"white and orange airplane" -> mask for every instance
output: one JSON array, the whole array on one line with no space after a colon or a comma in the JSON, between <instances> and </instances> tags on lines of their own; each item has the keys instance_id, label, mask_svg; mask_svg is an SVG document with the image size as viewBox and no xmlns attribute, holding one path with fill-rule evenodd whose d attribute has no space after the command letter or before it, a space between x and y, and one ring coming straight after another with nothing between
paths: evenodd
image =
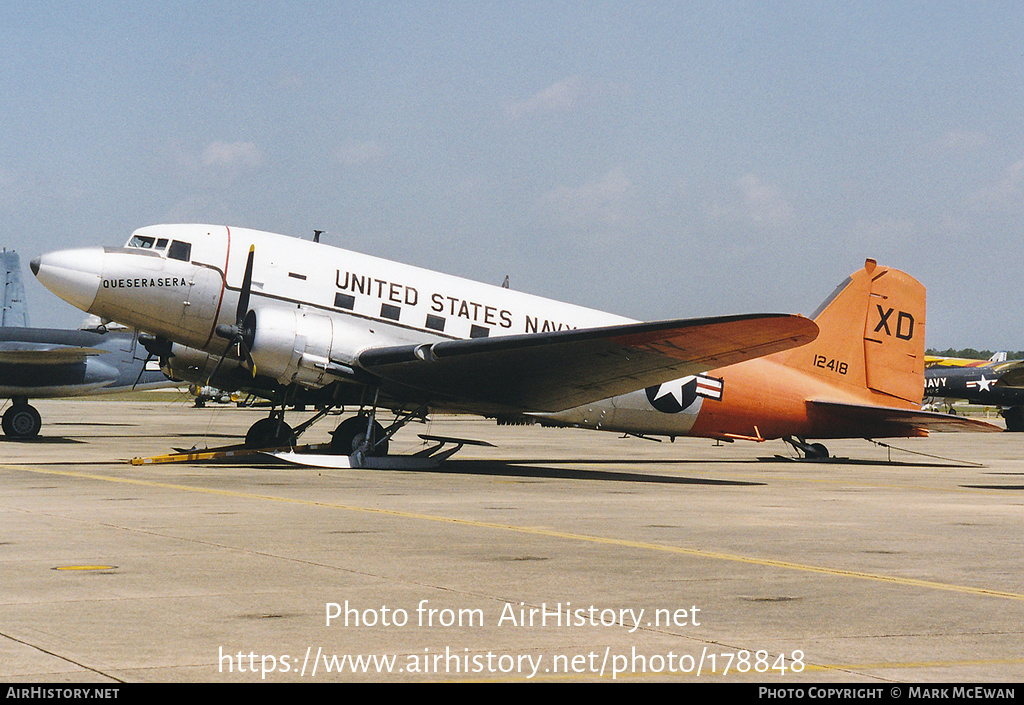
<instances>
[{"instance_id":1,"label":"white and orange airplane","mask_svg":"<svg viewBox=\"0 0 1024 705\"><path fill-rule=\"evenodd\" d=\"M40 281L62 298L85 311L150 333L147 347L171 377L223 388L253 391L276 401L270 416L250 427L245 443L253 447L289 444L310 422L294 430L283 421L285 407L297 404L360 408L333 431L333 448L356 457L387 454L389 437L408 422L434 411L480 414L506 422L535 421L652 435L696 435L725 439L787 438L811 456L828 452L805 438L917 436L932 428L998 429L918 409L923 393L924 288L908 275L869 262L837 290L814 320L792 315L760 314L646 323L282 235L225 226L160 224L135 231L124 247L65 250L41 255L30 266ZM379 408L394 410L397 419L385 430L375 418Z\"/></svg>"},{"instance_id":2,"label":"white and orange airplane","mask_svg":"<svg viewBox=\"0 0 1024 705\"><path fill-rule=\"evenodd\" d=\"M643 435L686 435L728 440L742 439L756 441L783 438L810 457L828 457L826 446L805 439L910 437L927 435L929 430L1000 431L999 427L979 421L922 411L925 355L925 287L903 271L881 266L869 258L862 269L849 276L811 316L821 331L815 340L809 344L562 412L540 415L546 422Z\"/></svg>"}]
</instances>

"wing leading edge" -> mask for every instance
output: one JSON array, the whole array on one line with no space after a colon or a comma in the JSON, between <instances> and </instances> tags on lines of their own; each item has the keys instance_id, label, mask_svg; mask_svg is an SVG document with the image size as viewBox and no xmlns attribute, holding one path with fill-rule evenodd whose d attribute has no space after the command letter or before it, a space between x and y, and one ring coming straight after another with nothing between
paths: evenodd
<instances>
[{"instance_id":1,"label":"wing leading edge","mask_svg":"<svg viewBox=\"0 0 1024 705\"><path fill-rule=\"evenodd\" d=\"M389 382L420 390L436 402L445 402L480 413L496 413L530 411L558 411L808 343L818 335L816 323L801 316L774 314L749 315L629 324L605 327L369 349L358 355L358 366Z\"/></svg>"}]
</instances>

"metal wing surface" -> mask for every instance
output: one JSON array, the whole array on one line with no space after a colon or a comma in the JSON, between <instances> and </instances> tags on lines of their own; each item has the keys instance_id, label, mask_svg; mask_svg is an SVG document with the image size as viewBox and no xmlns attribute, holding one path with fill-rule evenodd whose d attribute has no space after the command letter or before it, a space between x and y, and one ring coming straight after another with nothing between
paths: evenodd
<instances>
[{"instance_id":1,"label":"metal wing surface","mask_svg":"<svg viewBox=\"0 0 1024 705\"><path fill-rule=\"evenodd\" d=\"M109 351L93 348L37 345L29 347L12 348L7 344L0 343L0 363L24 365L58 365L84 362L88 357L107 353Z\"/></svg>"},{"instance_id":2,"label":"metal wing surface","mask_svg":"<svg viewBox=\"0 0 1024 705\"><path fill-rule=\"evenodd\" d=\"M668 321L443 342L364 350L358 357L359 367L387 381L423 392L430 400L481 413L536 411L558 411L808 343L816 337L819 330L812 320L799 316L775 314L750 315Z\"/></svg>"},{"instance_id":3,"label":"metal wing surface","mask_svg":"<svg viewBox=\"0 0 1024 705\"><path fill-rule=\"evenodd\" d=\"M55 329L5 327L0 329L0 363L23 365L58 365L84 362L88 357L105 354L109 351L96 346L105 339L101 334L87 331L71 331Z\"/></svg>"},{"instance_id":4,"label":"metal wing surface","mask_svg":"<svg viewBox=\"0 0 1024 705\"><path fill-rule=\"evenodd\" d=\"M810 404L823 410L835 417L837 423L845 423L878 429L886 429L891 431L895 428L905 431L970 432L1003 432L1002 428L990 423L957 415L910 409L854 404L811 399ZM897 435L914 435L909 433Z\"/></svg>"}]
</instances>

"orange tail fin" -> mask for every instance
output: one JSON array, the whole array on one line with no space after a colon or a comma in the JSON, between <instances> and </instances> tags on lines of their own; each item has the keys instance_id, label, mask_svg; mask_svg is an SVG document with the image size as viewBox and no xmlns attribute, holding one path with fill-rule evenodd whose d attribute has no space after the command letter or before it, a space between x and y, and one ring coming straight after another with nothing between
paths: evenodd
<instances>
[{"instance_id":1,"label":"orange tail fin","mask_svg":"<svg viewBox=\"0 0 1024 705\"><path fill-rule=\"evenodd\" d=\"M869 258L862 269L852 274L811 316L821 329L815 343L778 355L781 363L824 377L831 383L871 391L916 404L922 401L924 381L925 289L916 279L899 270L880 266Z\"/></svg>"}]
</instances>

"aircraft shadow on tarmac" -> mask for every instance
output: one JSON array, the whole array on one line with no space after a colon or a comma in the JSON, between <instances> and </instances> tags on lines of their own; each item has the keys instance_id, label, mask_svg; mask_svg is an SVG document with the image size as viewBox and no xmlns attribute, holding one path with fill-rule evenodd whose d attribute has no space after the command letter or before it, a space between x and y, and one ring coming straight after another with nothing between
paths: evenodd
<instances>
[{"instance_id":1,"label":"aircraft shadow on tarmac","mask_svg":"<svg viewBox=\"0 0 1024 705\"><path fill-rule=\"evenodd\" d=\"M30 438L13 438L4 436L0 436L0 443L6 443L30 445L50 445L73 444L83 444L88 442L86 441L59 436L38 436Z\"/></svg>"},{"instance_id":2,"label":"aircraft shadow on tarmac","mask_svg":"<svg viewBox=\"0 0 1024 705\"><path fill-rule=\"evenodd\" d=\"M627 470L608 470L561 467L567 465L614 465L619 468L647 464L666 465L665 461L643 460L564 460L552 461L548 459L504 461L480 460L456 460L448 460L438 468L429 472L457 473L471 475L495 475L542 479L559 479L694 485L732 486L761 486L767 483L757 482L685 477L646 473Z\"/></svg>"},{"instance_id":3,"label":"aircraft shadow on tarmac","mask_svg":"<svg viewBox=\"0 0 1024 705\"><path fill-rule=\"evenodd\" d=\"M1020 490L1024 490L1024 483L1020 484L982 484L960 485L963 487L969 489L1000 490L1007 490L1011 491ZM1010 476L1024 476L1024 473L1016 472L994 472L985 474L989 475Z\"/></svg>"},{"instance_id":4,"label":"aircraft shadow on tarmac","mask_svg":"<svg viewBox=\"0 0 1024 705\"><path fill-rule=\"evenodd\" d=\"M1024 490L1024 484L1020 485L961 485L961 487L968 489L997 490Z\"/></svg>"},{"instance_id":5,"label":"aircraft shadow on tarmac","mask_svg":"<svg viewBox=\"0 0 1024 705\"><path fill-rule=\"evenodd\" d=\"M438 468L427 472L455 473L485 475L501 475L553 479L568 479L718 486L764 486L769 483L762 481L747 481L686 477L638 472L628 468L646 465L697 465L713 468L715 464L745 462L733 460L710 461L706 460L618 459L519 459L512 461L469 460L452 459L445 462ZM909 467L963 467L962 463L902 462L883 460L863 460L835 459L833 463L864 466ZM781 462L798 465L804 462L782 457L751 459L749 463L770 462ZM613 465L617 470L599 470L591 466ZM574 469L573 465L585 465L588 469Z\"/></svg>"},{"instance_id":6,"label":"aircraft shadow on tarmac","mask_svg":"<svg viewBox=\"0 0 1024 705\"><path fill-rule=\"evenodd\" d=\"M892 467L897 468L918 468L923 467L942 468L982 467L977 463L968 461L946 460L941 462L929 461L900 461L885 459L857 459L832 457L825 459L819 459L793 458L779 455L772 457L758 457L759 462L769 463L808 464L812 466L825 465L846 465Z\"/></svg>"},{"instance_id":7,"label":"aircraft shadow on tarmac","mask_svg":"<svg viewBox=\"0 0 1024 705\"><path fill-rule=\"evenodd\" d=\"M569 465L614 465L619 468L647 464L665 465L673 462L694 463L698 461L628 460L517 459L513 461L491 460L467 460L449 459L436 468L396 469L379 469L369 471L379 473L412 473L453 474L540 479L555 479L693 485L750 487L763 486L768 483L759 482L673 476L624 470L606 470L563 467ZM237 458L208 460L201 463L236 468L273 465L277 467L290 467L298 469L294 466L283 466L271 458L250 457L241 463ZM333 471L320 469L321 472L352 472L352 470L339 470Z\"/></svg>"}]
</instances>

